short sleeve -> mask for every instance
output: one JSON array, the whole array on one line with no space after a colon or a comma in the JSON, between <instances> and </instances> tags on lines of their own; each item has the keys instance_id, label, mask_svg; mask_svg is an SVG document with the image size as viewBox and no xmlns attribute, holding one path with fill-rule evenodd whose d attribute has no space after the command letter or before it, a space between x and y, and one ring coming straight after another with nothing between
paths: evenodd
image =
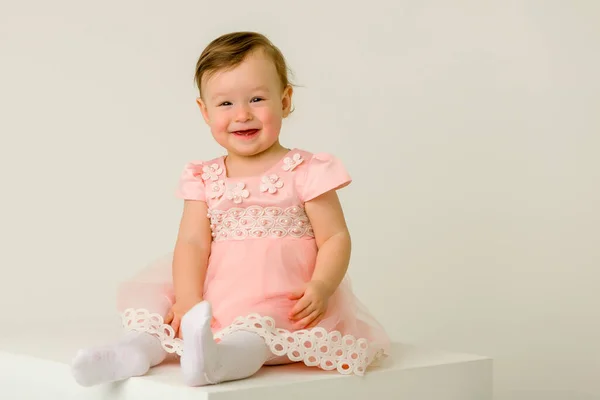
<instances>
[{"instance_id":1,"label":"short sleeve","mask_svg":"<svg viewBox=\"0 0 600 400\"><path fill-rule=\"evenodd\" d=\"M186 164L181 174L176 192L176 196L185 200L197 200L206 201L205 192L205 186L202 178L201 177L203 164L198 162L191 162Z\"/></svg>"},{"instance_id":2,"label":"short sleeve","mask_svg":"<svg viewBox=\"0 0 600 400\"><path fill-rule=\"evenodd\" d=\"M325 153L319 153L312 156L307 166L305 178L301 190L301 195L304 202L309 201L327 192L340 189L350 184L352 180L342 162L332 155Z\"/></svg>"}]
</instances>

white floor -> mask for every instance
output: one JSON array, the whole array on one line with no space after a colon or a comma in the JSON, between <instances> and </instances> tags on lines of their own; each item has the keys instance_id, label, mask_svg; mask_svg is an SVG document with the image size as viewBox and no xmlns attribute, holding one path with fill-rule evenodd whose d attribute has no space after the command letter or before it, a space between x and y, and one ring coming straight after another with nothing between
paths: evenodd
<instances>
[{"instance_id":1,"label":"white floor","mask_svg":"<svg viewBox=\"0 0 600 400\"><path fill-rule=\"evenodd\" d=\"M79 347L103 343L117 336L118 330L102 331L89 326L75 328L63 325L60 329L48 329L35 333L30 329L20 330L13 328L0 332L0 399L13 400L59 399L63 400L80 399L142 399L147 400L162 399L217 399L221 400L238 399L259 399L263 400L280 399L332 399L341 398L345 400L365 399L426 400L492 400L492 359L480 356L423 349L395 343L392 357L381 366L370 370L365 377L342 376L335 372L327 372L298 365L264 368L252 378L203 388L190 388L183 385L176 360L154 368L148 376L130 379L121 383L88 388L79 387L70 376L69 362Z\"/></svg>"}]
</instances>

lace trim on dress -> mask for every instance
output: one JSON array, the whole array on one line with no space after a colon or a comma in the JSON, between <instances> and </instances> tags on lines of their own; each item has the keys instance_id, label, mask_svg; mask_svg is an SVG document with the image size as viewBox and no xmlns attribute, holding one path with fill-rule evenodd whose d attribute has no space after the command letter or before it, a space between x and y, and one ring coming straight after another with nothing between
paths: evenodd
<instances>
[{"instance_id":1,"label":"lace trim on dress","mask_svg":"<svg viewBox=\"0 0 600 400\"><path fill-rule=\"evenodd\" d=\"M145 309L138 309L128 308L121 315L123 328L128 331L146 332L158 338L164 350L168 353L175 353L181 356L183 348L183 343L181 339L175 337L175 331L169 324L165 324L162 315L155 313L151 313Z\"/></svg>"},{"instance_id":2,"label":"lace trim on dress","mask_svg":"<svg viewBox=\"0 0 600 400\"><path fill-rule=\"evenodd\" d=\"M257 314L252 314L245 317L239 317L229 326L216 333L214 338L218 340L229 334L240 330L254 332L263 338L273 354L280 356L286 356L293 362L302 362L308 366L315 366L325 370L336 370L340 373L346 375L350 374L363 375L368 366L382 358L384 352L380 349L374 349L365 338L356 339L353 335L343 335L338 331L328 332L320 327L292 332L276 328L274 320L269 317L264 317ZM122 315L123 327L129 331L146 332L158 338L166 352L181 355L183 351L183 343L181 339L175 337L175 333L172 327L164 322L162 317L158 314L154 314L144 309L126 309Z\"/></svg>"},{"instance_id":3,"label":"lace trim on dress","mask_svg":"<svg viewBox=\"0 0 600 400\"><path fill-rule=\"evenodd\" d=\"M248 238L263 238L267 237L278 238L289 236L296 238L300 238L304 236L314 237L314 233L306 212L302 206L293 206L285 208L275 207L250 206L246 208L232 208L226 211L210 209L207 216L210 218L212 234L215 241L230 240L242 240Z\"/></svg>"}]
</instances>

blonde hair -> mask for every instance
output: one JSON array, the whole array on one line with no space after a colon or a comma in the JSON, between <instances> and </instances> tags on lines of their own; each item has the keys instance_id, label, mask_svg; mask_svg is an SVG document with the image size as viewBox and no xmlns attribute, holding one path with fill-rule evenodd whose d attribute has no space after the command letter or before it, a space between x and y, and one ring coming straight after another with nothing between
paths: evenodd
<instances>
[{"instance_id":1,"label":"blonde hair","mask_svg":"<svg viewBox=\"0 0 600 400\"><path fill-rule=\"evenodd\" d=\"M255 51L260 50L264 51L266 55L272 59L282 86L282 90L291 84L288 75L291 72L288 67L282 52L265 36L259 33L253 32L233 32L221 36L213 40L204 50L200 56L196 64L194 79L200 95L202 97L202 79L205 75L208 77L212 74L220 70L233 68L242 63L247 56Z\"/></svg>"}]
</instances>

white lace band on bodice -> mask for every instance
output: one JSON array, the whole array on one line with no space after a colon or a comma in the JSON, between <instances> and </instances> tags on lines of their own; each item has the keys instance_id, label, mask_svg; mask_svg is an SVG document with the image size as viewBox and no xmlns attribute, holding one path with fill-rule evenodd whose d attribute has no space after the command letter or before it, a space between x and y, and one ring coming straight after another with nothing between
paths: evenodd
<instances>
[{"instance_id":1,"label":"white lace band on bodice","mask_svg":"<svg viewBox=\"0 0 600 400\"><path fill-rule=\"evenodd\" d=\"M375 348L364 338L356 338L351 335L343 335L338 331L328 332L320 327L292 332L276 328L273 318L252 314L245 317L239 317L229 326L216 333L214 337L218 340L233 332L241 330L253 332L262 337L273 354L277 356L287 356L291 361L302 362L308 366L315 366L325 370L336 370L342 374L364 375L367 367L376 362L382 357L383 353L381 349ZM181 339L175 337L175 333L172 327L164 322L162 317L158 314L154 314L145 309L126 309L122 315L123 328L130 331L146 332L158 338L162 346L167 352L179 355L183 354L183 343Z\"/></svg>"},{"instance_id":2,"label":"white lace band on bodice","mask_svg":"<svg viewBox=\"0 0 600 400\"><path fill-rule=\"evenodd\" d=\"M210 208L208 215L211 221L212 236L215 241L232 240L242 240L248 238L282 238L287 236L295 238L300 238L304 236L314 237L313 229L303 207L299 206L293 206L285 208L275 207L250 206L246 208L231 208L225 211Z\"/></svg>"}]
</instances>

